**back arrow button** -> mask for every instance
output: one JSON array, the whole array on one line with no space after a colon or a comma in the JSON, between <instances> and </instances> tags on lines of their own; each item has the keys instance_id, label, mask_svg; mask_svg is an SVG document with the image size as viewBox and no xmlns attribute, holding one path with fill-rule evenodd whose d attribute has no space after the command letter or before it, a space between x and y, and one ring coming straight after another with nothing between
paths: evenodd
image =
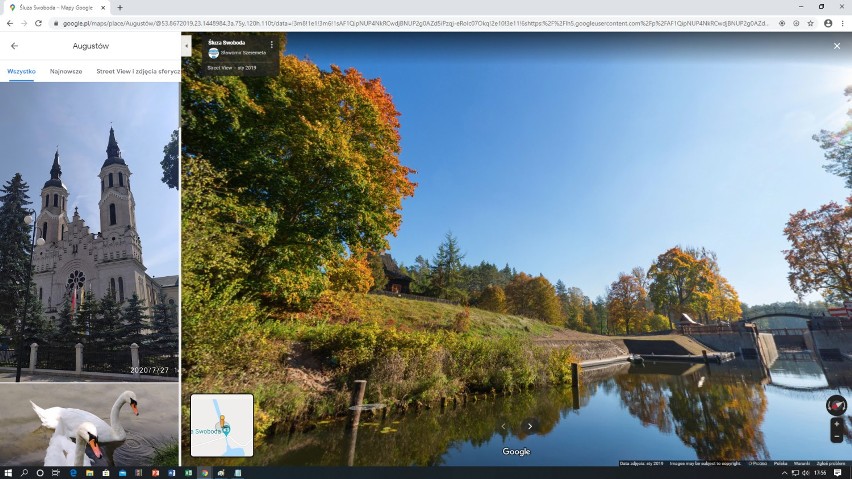
<instances>
[{"instance_id":1,"label":"back arrow button","mask_svg":"<svg viewBox=\"0 0 852 479\"><path fill-rule=\"evenodd\" d=\"M10 19L8 22L7 20L7 26L10 26L11 27L13 23Z\"/></svg>"},{"instance_id":2,"label":"back arrow button","mask_svg":"<svg viewBox=\"0 0 852 479\"><path fill-rule=\"evenodd\" d=\"M18 46L17 44L13 42L11 45L11 47L13 50L17 48Z\"/></svg>"}]
</instances>

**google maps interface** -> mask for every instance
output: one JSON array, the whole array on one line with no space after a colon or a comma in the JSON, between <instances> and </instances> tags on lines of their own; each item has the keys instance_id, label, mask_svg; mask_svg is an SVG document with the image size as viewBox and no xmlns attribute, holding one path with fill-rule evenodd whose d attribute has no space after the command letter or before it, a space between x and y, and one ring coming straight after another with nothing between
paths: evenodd
<instances>
[{"instance_id":1,"label":"google maps interface","mask_svg":"<svg viewBox=\"0 0 852 479\"><path fill-rule=\"evenodd\" d=\"M473 465L617 465L662 460L727 464L738 461L849 460L851 420L845 409L852 379L848 281L812 273L850 265L850 186L848 181L849 99L852 82L848 51L831 48L849 35L701 34L191 34L192 56L183 59L182 118L183 223L213 234L200 240L184 235L183 400L190 412L182 447L184 464L205 464L226 456L228 465L392 466Z\"/></svg>"}]
</instances>

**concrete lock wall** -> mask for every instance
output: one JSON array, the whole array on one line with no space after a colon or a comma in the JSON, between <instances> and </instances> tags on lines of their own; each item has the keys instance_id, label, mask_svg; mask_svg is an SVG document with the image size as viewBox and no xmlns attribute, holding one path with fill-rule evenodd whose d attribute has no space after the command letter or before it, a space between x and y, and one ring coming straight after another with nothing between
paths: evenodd
<instances>
[{"instance_id":1,"label":"concrete lock wall","mask_svg":"<svg viewBox=\"0 0 852 479\"><path fill-rule=\"evenodd\" d=\"M750 349L755 349L753 334L746 332L732 332L730 333L708 333L690 334L691 337L713 349L720 352L733 352L741 356L743 348Z\"/></svg>"},{"instance_id":2,"label":"concrete lock wall","mask_svg":"<svg viewBox=\"0 0 852 479\"><path fill-rule=\"evenodd\" d=\"M844 330L818 330L814 331L809 331L804 334L805 343L810 350L817 352L821 350L838 350L843 354L852 354L852 331Z\"/></svg>"},{"instance_id":3,"label":"concrete lock wall","mask_svg":"<svg viewBox=\"0 0 852 479\"><path fill-rule=\"evenodd\" d=\"M779 355L777 349L775 341L772 334L768 333L759 333L758 338L760 345L760 352L762 355L764 364L768 367L772 365L777 360Z\"/></svg>"},{"instance_id":4,"label":"concrete lock wall","mask_svg":"<svg viewBox=\"0 0 852 479\"><path fill-rule=\"evenodd\" d=\"M768 366L772 364L778 359L778 354L773 335L768 333L759 333L756 340L754 334L748 331L741 332L719 333L707 333L691 334L689 335L701 343L717 351L724 352L733 352L740 356L744 355L744 350L748 350L753 351L760 355L764 364Z\"/></svg>"}]
</instances>

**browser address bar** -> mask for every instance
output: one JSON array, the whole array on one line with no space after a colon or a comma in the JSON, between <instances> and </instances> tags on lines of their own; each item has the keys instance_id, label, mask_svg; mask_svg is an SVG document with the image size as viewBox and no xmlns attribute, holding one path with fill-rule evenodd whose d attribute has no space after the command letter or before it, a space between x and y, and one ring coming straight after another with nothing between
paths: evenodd
<instances>
[{"instance_id":1,"label":"browser address bar","mask_svg":"<svg viewBox=\"0 0 852 479\"><path fill-rule=\"evenodd\" d=\"M762 31L785 32L850 31L843 16L837 18L810 16L754 16L750 17L698 16L614 17L610 16L590 17L566 16L526 16L436 17L416 16L403 17L391 16L331 16L279 17L259 16L257 17L164 18L144 17L123 18L109 17L100 18L60 17L51 19L49 25L55 30L89 30L94 31L129 30L230 31L363 31L380 32L403 31L653 31L661 32L690 31Z\"/></svg>"}]
</instances>

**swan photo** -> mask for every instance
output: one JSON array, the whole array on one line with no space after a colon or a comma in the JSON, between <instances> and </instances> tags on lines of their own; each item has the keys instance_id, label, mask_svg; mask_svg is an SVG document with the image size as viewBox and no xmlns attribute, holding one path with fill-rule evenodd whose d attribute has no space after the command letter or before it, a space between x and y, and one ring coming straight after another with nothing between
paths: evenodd
<instances>
[{"instance_id":1,"label":"swan photo","mask_svg":"<svg viewBox=\"0 0 852 479\"><path fill-rule=\"evenodd\" d=\"M126 389L126 383L96 383L60 384L36 383L0 386L0 402L3 406L4 421L0 422L0 463L11 465L38 466L132 466L176 463L179 432L179 385L175 383L140 383L132 385L132 390Z\"/></svg>"}]
</instances>

